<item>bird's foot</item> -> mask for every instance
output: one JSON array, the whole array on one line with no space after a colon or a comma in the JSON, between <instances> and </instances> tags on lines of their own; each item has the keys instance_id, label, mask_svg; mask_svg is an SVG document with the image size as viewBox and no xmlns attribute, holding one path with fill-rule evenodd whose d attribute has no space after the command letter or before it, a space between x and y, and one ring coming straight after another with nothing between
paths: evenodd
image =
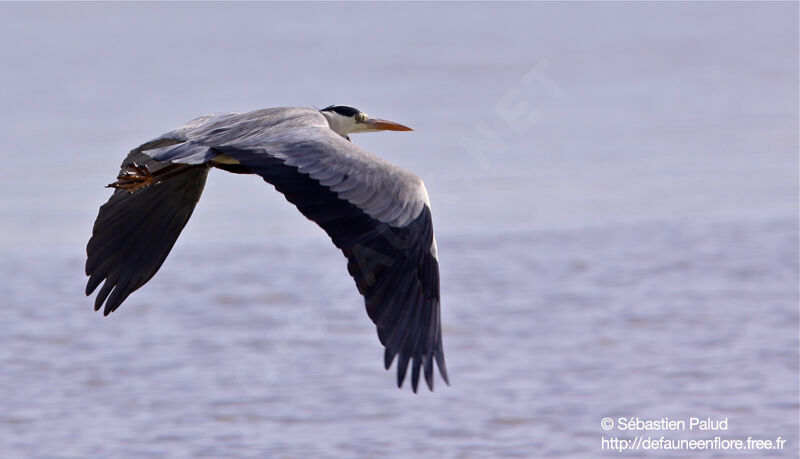
<instances>
[{"instance_id":1,"label":"bird's foot","mask_svg":"<svg viewBox=\"0 0 800 459\"><path fill-rule=\"evenodd\" d=\"M128 166L126 170L120 173L116 182L107 185L108 188L122 189L131 193L142 188L158 183L158 181L152 174L146 166L139 166L135 162Z\"/></svg>"}]
</instances>

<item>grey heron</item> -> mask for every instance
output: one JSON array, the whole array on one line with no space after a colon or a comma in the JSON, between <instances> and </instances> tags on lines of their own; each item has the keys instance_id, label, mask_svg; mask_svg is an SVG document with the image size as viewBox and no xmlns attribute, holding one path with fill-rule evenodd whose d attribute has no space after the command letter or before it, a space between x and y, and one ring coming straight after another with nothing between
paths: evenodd
<instances>
[{"instance_id":1,"label":"grey heron","mask_svg":"<svg viewBox=\"0 0 800 459\"><path fill-rule=\"evenodd\" d=\"M350 141L349 134L383 130L407 131L412 129L400 124L371 117L353 107L333 105L320 110L309 108L271 108L242 113L226 113L199 117L132 150L123 161L110 199L100 207L87 248L87 297L103 282L95 301L95 311L104 306L104 316L117 309L128 296L151 279L163 263L191 215L201 195L209 170L215 168L235 173L259 175L326 232L347 259L347 268L365 302L368 316L375 323L380 342L385 346L384 364L387 371L397 356L397 385L401 388L410 362L412 390L416 392L421 370L432 391L434 361L444 381L448 382L442 344L438 256L427 192L421 178L364 150Z\"/></svg>"}]
</instances>

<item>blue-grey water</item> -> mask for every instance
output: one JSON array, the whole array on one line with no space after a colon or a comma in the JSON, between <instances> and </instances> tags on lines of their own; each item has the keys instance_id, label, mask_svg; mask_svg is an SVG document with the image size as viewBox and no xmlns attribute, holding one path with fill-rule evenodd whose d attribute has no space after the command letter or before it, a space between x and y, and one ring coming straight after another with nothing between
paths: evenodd
<instances>
[{"instance_id":1,"label":"blue-grey water","mask_svg":"<svg viewBox=\"0 0 800 459\"><path fill-rule=\"evenodd\" d=\"M0 4L0 131L3 140L0 194L0 457L394 457L591 457L621 453L602 449L601 438L632 438L636 433L601 429L602 418L728 419L728 430L643 432L657 439L785 439L783 450L637 451L625 455L796 456L800 450L798 260L798 3L749 3L283 4ZM200 114L289 105L322 106L344 103L414 127L415 132L354 135L354 142L423 176L432 199L441 266L445 349L452 385L417 394L394 388L394 374L382 369L382 350L341 256L323 234L258 178L214 172L195 214L159 274L107 319L83 296L85 248L97 210L127 150Z\"/></svg>"}]
</instances>

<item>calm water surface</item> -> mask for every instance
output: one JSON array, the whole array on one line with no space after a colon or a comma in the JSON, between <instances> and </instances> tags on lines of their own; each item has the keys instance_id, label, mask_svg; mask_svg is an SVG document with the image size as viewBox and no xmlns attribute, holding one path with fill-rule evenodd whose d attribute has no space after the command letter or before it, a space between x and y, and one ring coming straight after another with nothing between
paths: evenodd
<instances>
[{"instance_id":1,"label":"calm water surface","mask_svg":"<svg viewBox=\"0 0 800 459\"><path fill-rule=\"evenodd\" d=\"M255 456L588 457L619 454L601 450L601 436L631 436L600 429L603 417L728 418L728 431L652 433L658 438L786 438L786 450L771 453L795 457L800 446L798 430L798 85L797 4L356 4L3 4L0 9L2 167L0 180L0 457ZM158 275L107 319L94 312L83 294L84 249L94 217L127 150L202 113L286 105L322 106L346 103L414 127L416 132L362 135L355 142L423 176L432 197L441 263L445 350L453 386L415 395L394 387L394 373L382 370L382 350L341 256L318 229L259 179L215 172L187 229Z\"/></svg>"}]
</instances>

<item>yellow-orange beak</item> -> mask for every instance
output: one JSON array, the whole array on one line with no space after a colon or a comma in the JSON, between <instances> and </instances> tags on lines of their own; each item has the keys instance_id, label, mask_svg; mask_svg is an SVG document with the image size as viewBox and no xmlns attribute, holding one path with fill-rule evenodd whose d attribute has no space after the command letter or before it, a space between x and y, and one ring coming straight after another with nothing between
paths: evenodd
<instances>
[{"instance_id":1,"label":"yellow-orange beak","mask_svg":"<svg viewBox=\"0 0 800 459\"><path fill-rule=\"evenodd\" d=\"M413 131L413 129L404 125L390 121L381 119L373 118L369 118L363 122L371 128L379 130L402 131Z\"/></svg>"}]
</instances>

